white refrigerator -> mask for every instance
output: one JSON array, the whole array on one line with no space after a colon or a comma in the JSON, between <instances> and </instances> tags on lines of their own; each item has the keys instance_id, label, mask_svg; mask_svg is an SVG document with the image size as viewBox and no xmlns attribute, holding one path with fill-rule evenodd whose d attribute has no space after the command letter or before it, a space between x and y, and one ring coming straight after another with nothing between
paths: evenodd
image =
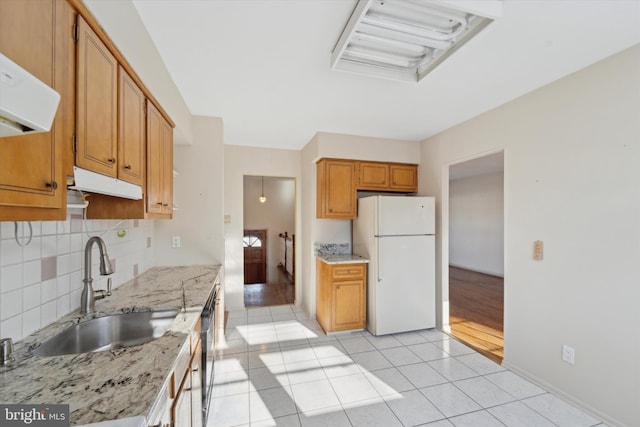
<instances>
[{"instance_id":1,"label":"white refrigerator","mask_svg":"<svg viewBox=\"0 0 640 427\"><path fill-rule=\"evenodd\" d=\"M367 285L367 329L374 335L381 335L418 330L435 327L435 202L433 197L407 196L372 196L358 199L358 216L353 222L352 237L353 253L369 258Z\"/></svg>"}]
</instances>

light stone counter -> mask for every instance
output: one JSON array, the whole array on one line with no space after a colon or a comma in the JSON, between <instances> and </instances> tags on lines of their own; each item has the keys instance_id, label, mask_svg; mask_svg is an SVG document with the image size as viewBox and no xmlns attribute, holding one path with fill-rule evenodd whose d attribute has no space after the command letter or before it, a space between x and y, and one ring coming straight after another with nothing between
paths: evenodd
<instances>
[{"instance_id":1,"label":"light stone counter","mask_svg":"<svg viewBox=\"0 0 640 427\"><path fill-rule=\"evenodd\" d=\"M317 255L319 259L328 264L344 264L365 263L369 263L369 259L362 257L358 255L350 254L326 254L324 255Z\"/></svg>"},{"instance_id":2,"label":"light stone counter","mask_svg":"<svg viewBox=\"0 0 640 427\"><path fill-rule=\"evenodd\" d=\"M70 404L70 425L78 425L142 415L147 417L173 369L176 358L183 346L189 346L188 333L193 329L220 270L220 266L191 266L187 267L156 267L113 290L113 295L96 302L97 313L83 317L76 311L29 336L15 344L14 360L10 366L0 367L0 403L49 404ZM116 313L164 308L183 308L183 300L185 306L169 330L162 337L143 345L99 352L49 357L34 357L29 352L44 341L70 326L88 319Z\"/></svg>"}]
</instances>

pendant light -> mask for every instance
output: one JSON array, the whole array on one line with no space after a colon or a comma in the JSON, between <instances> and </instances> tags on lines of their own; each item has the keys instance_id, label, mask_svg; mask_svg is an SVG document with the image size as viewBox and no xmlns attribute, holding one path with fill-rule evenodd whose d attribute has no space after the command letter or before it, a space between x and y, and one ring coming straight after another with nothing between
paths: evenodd
<instances>
[{"instance_id":1,"label":"pendant light","mask_svg":"<svg viewBox=\"0 0 640 427\"><path fill-rule=\"evenodd\" d=\"M262 191L260 197L259 195L259 199L260 203L265 203L267 199L265 195L264 194L264 176L262 176Z\"/></svg>"}]
</instances>

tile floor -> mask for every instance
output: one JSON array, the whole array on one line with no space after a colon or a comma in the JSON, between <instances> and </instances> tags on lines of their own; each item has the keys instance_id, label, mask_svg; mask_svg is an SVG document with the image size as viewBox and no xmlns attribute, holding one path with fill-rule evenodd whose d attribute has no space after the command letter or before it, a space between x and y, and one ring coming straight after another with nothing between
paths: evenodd
<instances>
[{"instance_id":1,"label":"tile floor","mask_svg":"<svg viewBox=\"0 0 640 427\"><path fill-rule=\"evenodd\" d=\"M293 306L280 306L230 311L226 331L226 343L218 351L215 364L214 392L208 427L243 426L362 426L366 427L423 426L439 427L450 426L488 427L497 426L604 426L599 421L493 362L437 330L428 330L376 337L366 331L326 336L315 320L308 319L300 308Z\"/></svg>"}]
</instances>

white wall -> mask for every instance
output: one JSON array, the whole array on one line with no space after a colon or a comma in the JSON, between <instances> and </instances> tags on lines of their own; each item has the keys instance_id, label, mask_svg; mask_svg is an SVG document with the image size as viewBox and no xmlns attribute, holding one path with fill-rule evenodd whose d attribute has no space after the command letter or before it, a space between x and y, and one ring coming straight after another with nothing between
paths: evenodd
<instances>
[{"instance_id":1,"label":"white wall","mask_svg":"<svg viewBox=\"0 0 640 427\"><path fill-rule=\"evenodd\" d=\"M95 244L92 250L92 271L94 289L106 289L107 278L111 278L114 289L155 265L154 221L136 220L119 221L109 220L88 220L84 229L81 211L77 210L64 221L32 221L33 240L23 248L15 241L14 222L0 222L0 336L17 341L46 326L80 307L84 261L84 250L87 239L86 229L91 236L97 235L102 237L106 244L109 257L115 270L114 274L107 276L99 276L99 252ZM29 235L28 222L18 222L18 235L25 244ZM100 301L96 301L96 308L100 309ZM116 234L124 232L125 236L120 237Z\"/></svg>"},{"instance_id":2,"label":"white wall","mask_svg":"<svg viewBox=\"0 0 640 427\"><path fill-rule=\"evenodd\" d=\"M298 181L301 175L300 150L266 149L243 146L224 145L224 208L225 222L224 226L225 248L225 293L226 307L231 309L244 307L244 287L243 252L242 244L244 203L243 198L243 184L245 175L273 176L293 178ZM300 236L300 213L301 207L300 186L296 185L296 194L295 213L296 219L295 232L296 236ZM300 280L296 273L296 295L300 295ZM300 265L300 254L297 250L296 259L296 265Z\"/></svg>"},{"instance_id":3,"label":"white wall","mask_svg":"<svg viewBox=\"0 0 640 427\"><path fill-rule=\"evenodd\" d=\"M504 272L504 241L503 200L504 196L503 187L503 172L498 172L451 180L449 187L449 264L455 266L492 275L503 276Z\"/></svg>"},{"instance_id":4,"label":"white wall","mask_svg":"<svg viewBox=\"0 0 640 427\"><path fill-rule=\"evenodd\" d=\"M420 156L420 146L419 142L320 132L302 149L303 212L302 221L304 225L302 239L299 245L303 256L301 268L303 286L302 293L297 295L301 297L303 307L308 315L315 316L315 306L316 289L314 242L331 243L351 243L351 220L316 219L316 161L324 157L408 163L415 163Z\"/></svg>"},{"instance_id":5,"label":"white wall","mask_svg":"<svg viewBox=\"0 0 640 427\"><path fill-rule=\"evenodd\" d=\"M173 213L173 220L156 220L156 238L158 243L157 260L158 265L177 265L222 264L224 259L223 198L223 172L224 168L223 137L223 124L221 118L194 117L194 139L192 145L174 145L174 169L178 174L174 178L174 204L177 209ZM181 248L172 248L171 240L172 236L181 236Z\"/></svg>"},{"instance_id":6,"label":"white wall","mask_svg":"<svg viewBox=\"0 0 640 427\"><path fill-rule=\"evenodd\" d=\"M267 229L267 283L277 283L279 274L277 266L284 254L283 240L278 234L287 232L290 237L295 234L295 180L290 178L266 177L264 183L264 195L268 198L264 204L257 199L261 195L262 187L261 177L245 176L243 192L244 208L244 229Z\"/></svg>"},{"instance_id":7,"label":"white wall","mask_svg":"<svg viewBox=\"0 0 640 427\"><path fill-rule=\"evenodd\" d=\"M420 186L422 191L435 195L438 201L438 221L439 285L447 282L448 245L447 220L443 202L448 196L448 165L485 153L505 149L505 364L572 400L614 425L637 425L640 415L637 398L640 394L640 341L638 337L640 289L640 244L640 72L640 45L636 46L428 139L422 143ZM568 344L576 349L575 366L561 361L561 344ZM532 261L532 245L535 240L544 240L544 261ZM440 296L446 306L449 289L439 286Z\"/></svg>"}]
</instances>

